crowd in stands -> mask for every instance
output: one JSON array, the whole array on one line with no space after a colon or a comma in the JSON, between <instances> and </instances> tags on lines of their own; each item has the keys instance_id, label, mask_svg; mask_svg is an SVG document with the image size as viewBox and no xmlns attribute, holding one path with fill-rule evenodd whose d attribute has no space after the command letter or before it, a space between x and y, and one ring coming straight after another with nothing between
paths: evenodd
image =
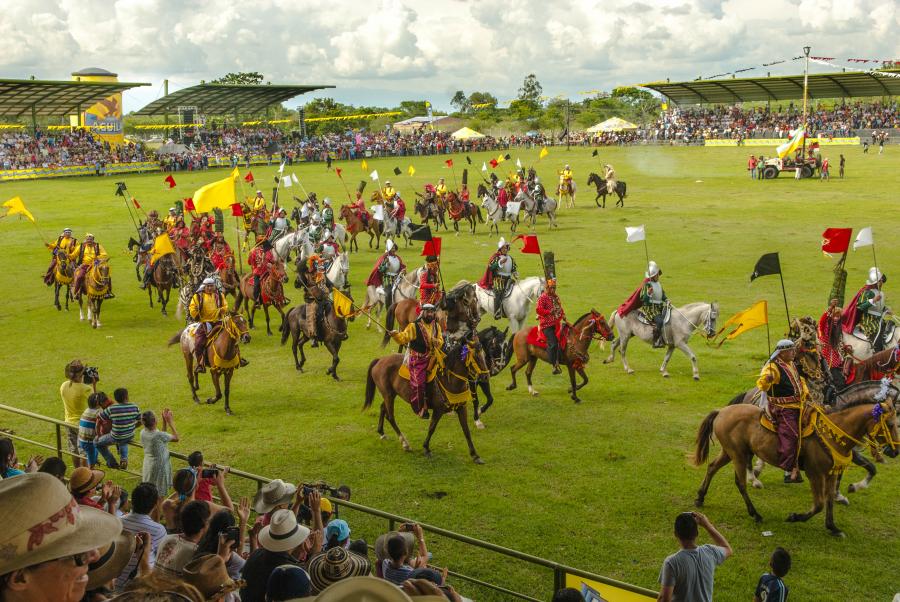
<instances>
[{"instance_id":1,"label":"crowd in stands","mask_svg":"<svg viewBox=\"0 0 900 602\"><path fill-rule=\"evenodd\" d=\"M93 166L98 176L108 163L134 162L149 160L142 144L129 143L115 147L95 137L87 130L62 131L45 131L39 130L34 134L16 130L7 130L0 133L0 167L4 170L63 167L68 166Z\"/></svg>"}]
</instances>

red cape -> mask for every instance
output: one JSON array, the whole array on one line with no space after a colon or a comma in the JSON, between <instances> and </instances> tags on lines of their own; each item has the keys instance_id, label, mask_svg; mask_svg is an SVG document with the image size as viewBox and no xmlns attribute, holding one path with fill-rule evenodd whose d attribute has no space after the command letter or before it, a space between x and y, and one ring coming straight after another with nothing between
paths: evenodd
<instances>
[{"instance_id":1,"label":"red cape","mask_svg":"<svg viewBox=\"0 0 900 602\"><path fill-rule=\"evenodd\" d=\"M501 254L499 249L490 257L484 274L478 284L481 288L489 290L493 288L493 274L490 269L491 263Z\"/></svg>"},{"instance_id":2,"label":"red cape","mask_svg":"<svg viewBox=\"0 0 900 602\"><path fill-rule=\"evenodd\" d=\"M379 269L386 258L389 255L385 252L376 263L366 282L366 286L381 286L383 281L382 279L382 275ZM401 271L406 269L405 264L399 256L396 257L400 260Z\"/></svg>"},{"instance_id":3,"label":"red cape","mask_svg":"<svg viewBox=\"0 0 900 602\"><path fill-rule=\"evenodd\" d=\"M853 330L859 320L859 313L857 307L858 300L864 292L876 287L876 285L865 285L859 290L848 305L844 309L842 313L842 328L843 332L850 334Z\"/></svg>"},{"instance_id":4,"label":"red cape","mask_svg":"<svg viewBox=\"0 0 900 602\"><path fill-rule=\"evenodd\" d=\"M620 317L624 317L633 311L642 307L641 294L645 286L650 280L649 278L645 278L641 284L625 302L620 305L616 312Z\"/></svg>"}]
</instances>

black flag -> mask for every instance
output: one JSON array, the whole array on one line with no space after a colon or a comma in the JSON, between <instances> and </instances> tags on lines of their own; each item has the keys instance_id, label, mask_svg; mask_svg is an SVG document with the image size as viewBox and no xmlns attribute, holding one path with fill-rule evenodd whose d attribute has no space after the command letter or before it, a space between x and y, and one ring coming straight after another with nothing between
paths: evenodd
<instances>
[{"instance_id":1,"label":"black flag","mask_svg":"<svg viewBox=\"0 0 900 602\"><path fill-rule=\"evenodd\" d=\"M409 238L410 240L423 241L428 241L432 240L432 234L429 226L425 224L420 225L412 224L410 225L411 231Z\"/></svg>"},{"instance_id":2,"label":"black flag","mask_svg":"<svg viewBox=\"0 0 900 602\"><path fill-rule=\"evenodd\" d=\"M127 189L125 182L118 182L116 183L117 189L114 195L123 197L125 196L125 192Z\"/></svg>"},{"instance_id":3,"label":"black flag","mask_svg":"<svg viewBox=\"0 0 900 602\"><path fill-rule=\"evenodd\" d=\"M393 170L394 175L397 176L401 175L402 172L401 171L399 167L395 167Z\"/></svg>"},{"instance_id":4,"label":"black flag","mask_svg":"<svg viewBox=\"0 0 900 602\"><path fill-rule=\"evenodd\" d=\"M756 264L753 272L750 277L750 282L759 277L768 275L781 274L781 270L779 256L778 252L763 254Z\"/></svg>"},{"instance_id":5,"label":"black flag","mask_svg":"<svg viewBox=\"0 0 900 602\"><path fill-rule=\"evenodd\" d=\"M594 149L592 153L592 157L597 157L598 155L598 150Z\"/></svg>"},{"instance_id":6,"label":"black flag","mask_svg":"<svg viewBox=\"0 0 900 602\"><path fill-rule=\"evenodd\" d=\"M467 154L466 159L467 163L470 165L472 164L472 160L471 159Z\"/></svg>"},{"instance_id":7,"label":"black flag","mask_svg":"<svg viewBox=\"0 0 900 602\"><path fill-rule=\"evenodd\" d=\"M511 160L511 156L510 154L506 154L504 157L504 160Z\"/></svg>"}]
</instances>

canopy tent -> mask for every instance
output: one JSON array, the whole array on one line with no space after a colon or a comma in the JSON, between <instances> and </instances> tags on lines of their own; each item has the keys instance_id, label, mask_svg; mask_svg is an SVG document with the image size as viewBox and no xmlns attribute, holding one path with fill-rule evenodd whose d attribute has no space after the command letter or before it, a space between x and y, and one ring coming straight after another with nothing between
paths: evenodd
<instances>
[{"instance_id":1,"label":"canopy tent","mask_svg":"<svg viewBox=\"0 0 900 602\"><path fill-rule=\"evenodd\" d=\"M76 114L113 95L132 88L151 85L147 83L135 83L111 81L67 81L0 79L0 117L41 116L64 117Z\"/></svg>"},{"instance_id":2,"label":"canopy tent","mask_svg":"<svg viewBox=\"0 0 900 602\"><path fill-rule=\"evenodd\" d=\"M176 115L179 107L196 107L203 115L223 115L256 113L271 105L281 103L294 97L315 90L336 87L332 85L276 85L272 84L258 85L200 84L173 92L150 103L134 113L136 115L150 116L155 115Z\"/></svg>"},{"instance_id":3,"label":"canopy tent","mask_svg":"<svg viewBox=\"0 0 900 602\"><path fill-rule=\"evenodd\" d=\"M468 127L464 127L456 131L451 134L451 138L458 140L463 140L484 138L485 136L479 132L475 131Z\"/></svg>"},{"instance_id":4,"label":"canopy tent","mask_svg":"<svg viewBox=\"0 0 900 602\"><path fill-rule=\"evenodd\" d=\"M671 83L667 81L652 82L640 85L666 96L671 102L679 105L702 104L729 104L748 101L776 101L802 99L804 74L795 75L758 78L741 78L714 80L702 80ZM808 98L843 98L893 96L900 95L900 78L882 75L877 72L846 72L826 74L808 74ZM899 73L896 68L884 72Z\"/></svg>"},{"instance_id":5,"label":"canopy tent","mask_svg":"<svg viewBox=\"0 0 900 602\"><path fill-rule=\"evenodd\" d=\"M618 117L613 117L591 127L586 130L589 133L616 132L624 130L634 130L638 128L638 126L630 122L624 120Z\"/></svg>"}]
</instances>

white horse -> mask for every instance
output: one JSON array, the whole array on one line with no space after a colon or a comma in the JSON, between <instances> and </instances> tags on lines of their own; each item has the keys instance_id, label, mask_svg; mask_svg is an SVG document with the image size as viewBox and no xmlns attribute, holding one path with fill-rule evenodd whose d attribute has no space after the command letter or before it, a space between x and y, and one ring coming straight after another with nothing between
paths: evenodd
<instances>
[{"instance_id":1,"label":"white horse","mask_svg":"<svg viewBox=\"0 0 900 602\"><path fill-rule=\"evenodd\" d=\"M393 298L394 302L404 299L416 299L418 294L420 274L424 267L419 267L409 273L402 275L399 281L395 283ZM372 314L380 318L385 302L385 296L383 288L370 285L367 286L366 295L364 306L368 314ZM370 328L372 320L367 316L366 330Z\"/></svg>"},{"instance_id":2,"label":"white horse","mask_svg":"<svg viewBox=\"0 0 900 602\"><path fill-rule=\"evenodd\" d=\"M482 197L481 207L485 209L487 219L490 223L489 230L489 234L496 232L499 236L499 223L503 221L503 210L500 206L495 196L491 193L485 193Z\"/></svg>"},{"instance_id":3,"label":"white horse","mask_svg":"<svg viewBox=\"0 0 900 602\"><path fill-rule=\"evenodd\" d=\"M522 327L530 314L530 308L543 291L545 286L545 278L532 276L515 282L509 294L502 302L503 313L509 318L511 332L518 332ZM487 314L494 315L494 292L475 286L479 310L479 315Z\"/></svg>"},{"instance_id":4,"label":"white horse","mask_svg":"<svg viewBox=\"0 0 900 602\"><path fill-rule=\"evenodd\" d=\"M856 362L865 360L874 355L874 349L872 344L864 335L858 336L853 333L842 332L842 343L852 349L852 355ZM884 320L894 322L894 327L890 339L883 341L883 349L887 349L895 347L900 343L900 327L893 316L885 315Z\"/></svg>"},{"instance_id":5,"label":"white horse","mask_svg":"<svg viewBox=\"0 0 900 602\"><path fill-rule=\"evenodd\" d=\"M331 263L326 273L326 277L337 290L344 290L347 286L349 281L348 277L350 266L349 257L347 252L341 252Z\"/></svg>"},{"instance_id":6,"label":"white horse","mask_svg":"<svg viewBox=\"0 0 900 602\"><path fill-rule=\"evenodd\" d=\"M670 377L666 367L676 347L682 351L691 361L694 380L699 380L699 370L696 356L686 342L696 330L703 329L708 339L714 337L716 330L716 322L719 312L718 303L695 302L678 308L671 306L671 316L663 327L663 340L667 348L660 370L663 377ZM630 375L635 371L627 363L626 352L629 339L635 336L652 345L653 340L653 328L639 319L637 310L631 312L625 317L619 316L617 310L613 312L611 321L613 326L618 332L618 337L612 342L610 354L603 363L610 363L614 361L617 348L620 350L625 371Z\"/></svg>"},{"instance_id":7,"label":"white horse","mask_svg":"<svg viewBox=\"0 0 900 602\"><path fill-rule=\"evenodd\" d=\"M383 211L384 215L383 226L385 235L391 238L395 238L397 231L397 219L391 215L389 211ZM400 234L405 240L408 247L410 244L410 236L412 233L411 225L412 223L409 217L404 217L400 226Z\"/></svg>"},{"instance_id":8,"label":"white horse","mask_svg":"<svg viewBox=\"0 0 900 602\"><path fill-rule=\"evenodd\" d=\"M525 212L528 217L531 228L535 226L538 214L537 207L537 201L531 196L522 191L515 196L515 201L522 203L521 207ZM556 210L558 206L557 200L552 197L545 196L542 205L542 213L548 217L550 228L557 227L556 218Z\"/></svg>"},{"instance_id":9,"label":"white horse","mask_svg":"<svg viewBox=\"0 0 900 602\"><path fill-rule=\"evenodd\" d=\"M306 228L298 228L298 229L288 233L279 238L274 244L274 249L279 258L286 262L290 261L290 255L292 251L302 250L303 246L310 243L309 241Z\"/></svg>"}]
</instances>

